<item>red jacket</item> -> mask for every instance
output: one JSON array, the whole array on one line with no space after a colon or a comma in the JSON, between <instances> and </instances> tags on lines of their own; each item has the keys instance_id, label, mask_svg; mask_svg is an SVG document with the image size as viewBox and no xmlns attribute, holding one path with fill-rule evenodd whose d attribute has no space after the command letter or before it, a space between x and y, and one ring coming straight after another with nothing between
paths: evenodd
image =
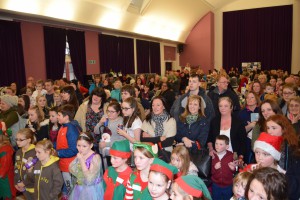
<instances>
[{"instance_id":1,"label":"red jacket","mask_svg":"<svg viewBox=\"0 0 300 200\"><path fill-rule=\"evenodd\" d=\"M233 178L234 170L231 170L229 166L228 167L228 163L233 162L233 153L229 151L227 151L223 158L221 160L221 168L217 169L215 169L215 164L219 162L220 162L220 160L218 156L216 154L215 157L212 161L211 170L212 174L211 178L213 183L217 184L218 186L223 187L229 186L233 184Z\"/></svg>"}]
</instances>

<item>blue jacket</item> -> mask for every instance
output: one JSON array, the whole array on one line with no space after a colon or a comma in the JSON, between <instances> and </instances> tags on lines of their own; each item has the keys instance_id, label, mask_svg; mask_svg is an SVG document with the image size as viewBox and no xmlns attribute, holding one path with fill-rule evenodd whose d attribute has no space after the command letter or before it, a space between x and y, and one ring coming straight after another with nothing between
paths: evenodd
<instances>
[{"instance_id":1,"label":"blue jacket","mask_svg":"<svg viewBox=\"0 0 300 200\"><path fill-rule=\"evenodd\" d=\"M201 147L201 148L205 148L209 132L209 129L210 127L206 117L202 117L190 125L185 122L183 123L180 119L177 123L177 133L175 137L175 140L178 142L182 142L182 138L185 137L193 141L198 141ZM192 148L194 149L198 148L197 147L196 143L194 143Z\"/></svg>"},{"instance_id":2,"label":"blue jacket","mask_svg":"<svg viewBox=\"0 0 300 200\"><path fill-rule=\"evenodd\" d=\"M89 90L89 94L91 94L93 90L97 87L102 87L102 84L101 83L97 85L94 83L90 85Z\"/></svg>"}]
</instances>

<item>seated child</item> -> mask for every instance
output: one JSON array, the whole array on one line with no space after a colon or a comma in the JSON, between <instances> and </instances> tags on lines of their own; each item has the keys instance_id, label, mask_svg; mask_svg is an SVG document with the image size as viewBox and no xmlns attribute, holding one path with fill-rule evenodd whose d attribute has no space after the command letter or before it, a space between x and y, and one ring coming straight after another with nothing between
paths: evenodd
<instances>
[{"instance_id":1,"label":"seated child","mask_svg":"<svg viewBox=\"0 0 300 200\"><path fill-rule=\"evenodd\" d=\"M252 173L248 172L242 172L238 174L237 174L233 180L233 197L229 200L246 200L245 197L245 191L247 184L248 181L252 175Z\"/></svg>"}]
</instances>

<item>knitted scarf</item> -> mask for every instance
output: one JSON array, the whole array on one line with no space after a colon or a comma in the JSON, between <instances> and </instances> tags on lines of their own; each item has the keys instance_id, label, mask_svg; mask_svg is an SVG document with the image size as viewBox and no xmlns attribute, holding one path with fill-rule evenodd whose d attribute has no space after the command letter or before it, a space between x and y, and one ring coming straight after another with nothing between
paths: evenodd
<instances>
[{"instance_id":1,"label":"knitted scarf","mask_svg":"<svg viewBox=\"0 0 300 200\"><path fill-rule=\"evenodd\" d=\"M165 110L164 112L163 110L163 113L159 115L152 114L152 119L155 123L155 130L154 130L156 138L158 136L162 136L164 132L163 122L168 119L168 115Z\"/></svg>"}]
</instances>

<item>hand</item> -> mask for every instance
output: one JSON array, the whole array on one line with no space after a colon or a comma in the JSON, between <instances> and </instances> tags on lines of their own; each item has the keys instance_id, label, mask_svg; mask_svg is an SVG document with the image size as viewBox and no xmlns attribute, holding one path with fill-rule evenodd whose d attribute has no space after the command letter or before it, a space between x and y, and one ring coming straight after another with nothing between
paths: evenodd
<instances>
[{"instance_id":1,"label":"hand","mask_svg":"<svg viewBox=\"0 0 300 200\"><path fill-rule=\"evenodd\" d=\"M294 124L298 122L300 118L300 113L292 119L291 123Z\"/></svg>"},{"instance_id":2,"label":"hand","mask_svg":"<svg viewBox=\"0 0 300 200\"><path fill-rule=\"evenodd\" d=\"M84 159L82 154L81 153L77 153L77 158L79 161L83 161Z\"/></svg>"},{"instance_id":3,"label":"hand","mask_svg":"<svg viewBox=\"0 0 300 200\"><path fill-rule=\"evenodd\" d=\"M251 129L253 129L256 124L256 121L251 122L247 121L248 126L247 124L247 126Z\"/></svg>"},{"instance_id":4,"label":"hand","mask_svg":"<svg viewBox=\"0 0 300 200\"><path fill-rule=\"evenodd\" d=\"M162 141L163 141L167 138L165 136L161 136L160 139Z\"/></svg>"},{"instance_id":5,"label":"hand","mask_svg":"<svg viewBox=\"0 0 300 200\"><path fill-rule=\"evenodd\" d=\"M143 134L143 137L151 137L151 135L146 132L141 133Z\"/></svg>"},{"instance_id":6,"label":"hand","mask_svg":"<svg viewBox=\"0 0 300 200\"><path fill-rule=\"evenodd\" d=\"M228 165L231 170L234 171L237 165L237 162L235 161L233 162L229 162Z\"/></svg>"},{"instance_id":7,"label":"hand","mask_svg":"<svg viewBox=\"0 0 300 200\"><path fill-rule=\"evenodd\" d=\"M6 130L6 126L5 122L1 122L2 130L4 133Z\"/></svg>"},{"instance_id":8,"label":"hand","mask_svg":"<svg viewBox=\"0 0 300 200\"><path fill-rule=\"evenodd\" d=\"M99 123L102 125L106 122L107 118L108 117L104 116L100 119Z\"/></svg>"},{"instance_id":9,"label":"hand","mask_svg":"<svg viewBox=\"0 0 300 200\"><path fill-rule=\"evenodd\" d=\"M221 162L217 162L219 163L216 163L214 167L216 168L214 169L220 169L221 167Z\"/></svg>"},{"instance_id":10,"label":"hand","mask_svg":"<svg viewBox=\"0 0 300 200\"><path fill-rule=\"evenodd\" d=\"M125 130L121 129L118 128L117 130L118 134L120 134L122 136L126 135L127 133Z\"/></svg>"},{"instance_id":11,"label":"hand","mask_svg":"<svg viewBox=\"0 0 300 200\"><path fill-rule=\"evenodd\" d=\"M182 143L177 143L176 146L181 146L185 144L181 142Z\"/></svg>"},{"instance_id":12,"label":"hand","mask_svg":"<svg viewBox=\"0 0 300 200\"><path fill-rule=\"evenodd\" d=\"M212 158L213 160L215 158L215 154L217 154L217 152L216 151L212 149L213 150L209 150L209 154Z\"/></svg>"},{"instance_id":13,"label":"hand","mask_svg":"<svg viewBox=\"0 0 300 200\"><path fill-rule=\"evenodd\" d=\"M183 140L185 146L189 148L192 147L192 143L194 143L194 142L186 137L185 137L181 140Z\"/></svg>"},{"instance_id":14,"label":"hand","mask_svg":"<svg viewBox=\"0 0 300 200\"><path fill-rule=\"evenodd\" d=\"M18 187L21 189L25 187L25 186L22 180L21 182L17 183Z\"/></svg>"},{"instance_id":15,"label":"hand","mask_svg":"<svg viewBox=\"0 0 300 200\"><path fill-rule=\"evenodd\" d=\"M99 147L102 149L106 147L106 143L103 141L101 142L99 142Z\"/></svg>"}]
</instances>

